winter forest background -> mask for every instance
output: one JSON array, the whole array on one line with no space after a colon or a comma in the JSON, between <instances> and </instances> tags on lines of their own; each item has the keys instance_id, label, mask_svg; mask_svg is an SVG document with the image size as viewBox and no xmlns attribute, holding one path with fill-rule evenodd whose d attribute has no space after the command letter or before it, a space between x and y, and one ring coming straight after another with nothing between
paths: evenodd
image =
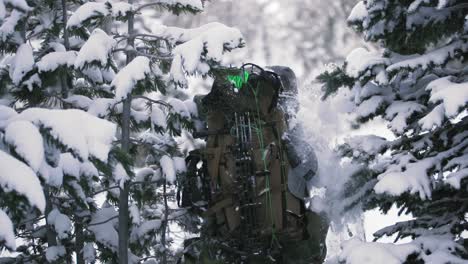
<instances>
[{"instance_id":1,"label":"winter forest background","mask_svg":"<svg viewBox=\"0 0 468 264\"><path fill-rule=\"evenodd\" d=\"M185 171L184 157L188 150L200 145L188 132L197 124L197 111L192 100L194 95L207 92L213 80L209 75L220 67L251 62L261 65L283 65L291 67L298 77L300 108L296 121L304 125L319 158L319 175L310 184L310 205L314 210L326 213L332 222L327 241L329 263L467 263L468 162L467 104L468 100L468 5L465 0L333 0L329 1L311 0L139 0L120 1L46 0L0 0L0 263L173 263L180 256L183 240L198 232L199 220L186 209L176 207L177 187Z\"/></svg>"}]
</instances>

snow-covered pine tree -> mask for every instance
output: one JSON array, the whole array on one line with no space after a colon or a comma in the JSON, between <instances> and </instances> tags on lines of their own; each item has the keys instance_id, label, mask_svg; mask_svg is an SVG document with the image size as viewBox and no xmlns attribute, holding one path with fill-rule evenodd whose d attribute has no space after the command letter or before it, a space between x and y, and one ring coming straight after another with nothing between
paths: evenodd
<instances>
[{"instance_id":1,"label":"snow-covered pine tree","mask_svg":"<svg viewBox=\"0 0 468 264\"><path fill-rule=\"evenodd\" d=\"M166 194L176 182L177 175L183 173L185 164L174 137L179 136L192 127L191 118L197 115L194 102L177 99L175 88L187 86L186 75L208 75L212 67L219 64L225 52L243 46L242 36L238 30L214 22L193 30L162 26L156 27L152 33L135 25L146 18L140 14L148 9L157 8L177 14L202 11L203 5L201 0L162 0L164 1L88 2L77 7L69 18L67 27L71 36L83 40L73 64L75 69L84 75L79 82L83 88L74 104L101 118L106 118L117 123L120 128L119 145L114 148L111 154L112 169L102 178L103 182L106 204L91 217L92 230L96 239L100 260L116 263L133 263L141 260L159 258L163 264L168 260L168 243L170 239L166 237L168 224L175 215L168 206ZM135 169L137 152L146 152L148 156L141 168Z\"/></svg>"},{"instance_id":2,"label":"snow-covered pine tree","mask_svg":"<svg viewBox=\"0 0 468 264\"><path fill-rule=\"evenodd\" d=\"M394 133L396 139L387 139L376 136L362 136L352 138L341 147L342 154L363 165L361 173L356 174L347 191L351 204L362 198L366 208L379 208L386 213L394 203L400 208L400 213L410 213L415 219L396 223L375 233L375 238L396 234L396 240L409 237L411 242L401 245L370 243L354 240L348 241L341 256L344 263L361 263L365 261L375 263L401 263L412 260L418 263L466 263L468 257L462 233L467 230L468 194L468 119L467 115L468 93L468 4L463 0L413 0L409 1L369 0L358 2L347 20L366 40L380 44L382 48L378 53L359 48L350 53L342 67L336 67L322 74L319 78L325 85L325 98L344 86L351 87L354 95L356 126L379 116L387 121L389 129Z\"/></svg>"},{"instance_id":3,"label":"snow-covered pine tree","mask_svg":"<svg viewBox=\"0 0 468 264\"><path fill-rule=\"evenodd\" d=\"M4 262L52 262L61 259L71 259L72 253L77 252L77 263L84 263L83 255L84 243L83 234L80 230L81 219L87 217L96 207L93 198L93 191L98 188L99 172L95 165L106 163L116 129L112 123L95 117L83 111L75 110L59 110L71 106L68 95L72 87L71 82L74 75L72 68L76 53L70 50L70 40L66 31L67 15L67 1L40 1L8 0L0 3L2 21L0 25L2 58L1 69L1 96L2 114L0 129L2 156L2 200L2 207L13 222L16 237L20 237L22 242L15 248L10 236L10 240L5 240L10 250L16 250L19 255ZM32 193L36 199L29 204L41 209L38 211L28 205L23 197L30 198ZM41 183L42 187L35 186L36 181ZM42 207L35 203L45 202ZM52 110L46 108L57 108Z\"/></svg>"}]
</instances>

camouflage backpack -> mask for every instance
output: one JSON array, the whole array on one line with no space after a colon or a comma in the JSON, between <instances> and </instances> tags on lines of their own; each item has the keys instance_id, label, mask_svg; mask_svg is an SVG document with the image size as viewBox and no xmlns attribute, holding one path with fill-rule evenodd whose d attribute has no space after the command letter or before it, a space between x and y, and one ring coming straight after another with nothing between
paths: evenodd
<instances>
[{"instance_id":1,"label":"camouflage backpack","mask_svg":"<svg viewBox=\"0 0 468 264\"><path fill-rule=\"evenodd\" d=\"M206 139L206 148L195 152L187 159L189 171L195 171L196 181L193 176L186 179L193 182L185 185L186 191L182 198L182 205L187 206L198 200L208 200L207 210L203 214L205 219L210 218L215 236L241 242L240 249L255 250L262 247L266 240L270 242L280 236L295 240L304 239L304 204L303 199L306 195L306 181L315 174L317 166L315 157L306 157L291 149L290 144L300 144L297 137L286 137L288 107L297 107L294 100L288 102L288 92L295 96L295 84L291 83L291 78L286 78L289 68L275 67L268 71L252 64L247 64L239 69L233 69L217 77L209 94L199 99L199 110L206 119L207 130L194 134ZM203 193L193 191L197 185L203 186ZM307 158L312 161L306 167L301 161Z\"/></svg>"}]
</instances>

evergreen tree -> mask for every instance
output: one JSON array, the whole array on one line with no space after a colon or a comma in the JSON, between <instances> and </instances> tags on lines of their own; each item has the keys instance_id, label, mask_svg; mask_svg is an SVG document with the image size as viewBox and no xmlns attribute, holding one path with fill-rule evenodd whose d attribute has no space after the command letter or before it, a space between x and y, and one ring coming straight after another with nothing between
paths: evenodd
<instances>
[{"instance_id":1,"label":"evergreen tree","mask_svg":"<svg viewBox=\"0 0 468 264\"><path fill-rule=\"evenodd\" d=\"M400 208L400 213L411 213L414 219L397 223L374 233L376 240L385 235L397 234L396 241L409 236L413 242L401 245L370 243L353 240L346 243L341 257L344 263L363 263L363 258L374 263L402 263L406 261L420 263L463 263L468 256L461 233L467 229L468 153L468 120L467 116L468 94L467 64L468 46L468 4L462 0L436 1L413 0L409 1L369 0L359 2L351 12L348 21L366 40L380 44L383 49L374 52L359 48L350 53L344 65L323 73L318 79L324 83L324 98L328 97L342 87L347 85L353 92L353 100L355 104L356 127L377 117L381 117L388 122L388 127L395 134L395 139L387 139L376 136L362 136L349 139L340 149L341 153L363 167L353 178L346 193L351 204L362 201L366 208L379 208L386 213L394 203ZM369 254L370 249L378 250L379 254Z\"/></svg>"},{"instance_id":2,"label":"evergreen tree","mask_svg":"<svg viewBox=\"0 0 468 264\"><path fill-rule=\"evenodd\" d=\"M353 32L345 27L345 18L357 0L335 0L331 1L309 0L294 0L288 1L274 0L266 1L239 0L235 1L211 1L206 3L206 7L202 16L189 16L179 17L169 16L159 13L153 15L168 24L172 24L184 27L194 26L213 21L217 21L239 28L248 41L248 47L231 59L233 63L252 61L260 65L287 65L294 69L300 80L306 80L320 72L323 64L338 60L342 61L347 53L362 42ZM151 27L151 23L147 23L147 27Z\"/></svg>"},{"instance_id":3,"label":"evergreen tree","mask_svg":"<svg viewBox=\"0 0 468 264\"><path fill-rule=\"evenodd\" d=\"M176 14L201 11L203 6L200 0L154 1L139 2L39 1L0 1L0 13L4 18L0 27L4 57L1 70L1 103L0 128L2 169L0 175L0 221L6 225L0 233L0 243L15 251L14 237L21 237L25 242L16 249L18 257L1 259L9 263L36 262L69 262L75 253L77 263L94 263L98 257L101 262L126 263L155 258L168 261L168 246L171 240L167 237L168 223L182 213L169 208L167 197L173 195L173 187L184 171L182 155L174 138L194 126L191 119L197 115L192 102L177 99L177 87L187 87L186 74L208 75L221 60L224 52L244 45L238 30L215 23L196 29L187 30L162 26L155 32L148 32L134 26L143 9L160 8ZM148 156L140 169L135 169L137 151L147 152ZM115 141L116 124L119 128L119 140ZM28 179L27 189L23 181ZM104 205L96 204L104 199Z\"/></svg>"},{"instance_id":4,"label":"evergreen tree","mask_svg":"<svg viewBox=\"0 0 468 264\"><path fill-rule=\"evenodd\" d=\"M168 260L168 248L170 240L167 236L168 226L174 215L169 207L167 198L172 192L168 192L177 181L177 176L184 172L185 166L181 153L174 138L191 129L193 124L191 119L197 115L193 102L179 100L176 88L187 87L186 74L208 75L212 67L219 64L225 51L229 51L243 45L242 37L239 31L215 22L195 29L188 29L160 26L150 32L134 25L144 20L140 12L150 8L162 8L176 14L187 12L199 12L203 9L202 1L196 1L151 1L140 3L121 3L113 2L97 3L91 2L78 7L69 20L70 33L86 40L79 50L74 65L75 69L91 69L95 72L101 72L104 81L106 71L116 72L110 81L97 83L103 93L83 93L90 101L87 111L95 115L115 121L121 129L120 147L116 147L111 165L113 171L103 181L106 191L108 204L94 215L91 221L98 244L101 260L122 263L135 262L141 259L155 258L166 264ZM139 151L149 154L141 168L135 170L135 157ZM105 229L118 235L118 245L116 239L107 238ZM93 86L92 74L84 77L86 86ZM105 219L114 219L103 224L99 219ZM99 242L98 237L104 238L104 243ZM117 14L113 22L108 20ZM106 224L106 229L99 227ZM118 206L118 216L115 210Z\"/></svg>"},{"instance_id":5,"label":"evergreen tree","mask_svg":"<svg viewBox=\"0 0 468 264\"><path fill-rule=\"evenodd\" d=\"M22 238L23 244L9 248L20 253L12 262L48 262L70 259L74 251L80 252L84 247L77 245L83 241L78 228L80 220L96 207L92 198L93 191L97 184L99 173L96 167L100 162L106 162L115 131L115 125L81 111L58 109L71 107L67 99L71 85L71 62L76 55L74 51L68 51L70 44L66 28L67 18L67 1L1 1L3 19L1 28L2 38L1 45L4 58L2 62L1 91L2 100L3 110L1 130L2 150L10 156L4 156L2 171L2 180L13 178L23 185L34 185L33 178L30 184L22 175L38 175L43 188L30 189L36 193L37 201L45 200L44 206L38 211L33 208L16 204L17 188L11 190L7 180L2 186L2 208L6 208L7 215L12 218L16 236ZM23 169L19 173L14 167L6 169L14 164ZM22 194L28 196L23 187ZM45 108L57 108L52 111ZM31 206L37 202L32 200Z\"/></svg>"}]
</instances>

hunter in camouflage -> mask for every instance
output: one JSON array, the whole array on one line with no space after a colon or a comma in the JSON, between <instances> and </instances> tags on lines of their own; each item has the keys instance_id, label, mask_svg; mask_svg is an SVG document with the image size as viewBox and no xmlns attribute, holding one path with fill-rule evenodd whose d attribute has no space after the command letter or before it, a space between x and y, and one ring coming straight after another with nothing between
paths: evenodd
<instances>
[{"instance_id":1,"label":"hunter in camouflage","mask_svg":"<svg viewBox=\"0 0 468 264\"><path fill-rule=\"evenodd\" d=\"M197 98L200 116L205 116L206 130L194 134L206 139L206 148L196 151L187 159L189 171L183 190L182 205L187 206L204 200L208 204L206 210L201 213L204 219L201 237L188 243L183 263L322 263L326 255L325 238L329 227L325 218L305 208L304 199L308 197L307 184L317 172L317 160L313 149L305 140L300 124L290 125L298 108L296 78L291 68L276 66L266 70L252 64L248 64L239 69L233 69L217 76L210 93L205 96ZM195 177L198 184L204 191L199 193L194 189Z\"/></svg>"}]
</instances>

